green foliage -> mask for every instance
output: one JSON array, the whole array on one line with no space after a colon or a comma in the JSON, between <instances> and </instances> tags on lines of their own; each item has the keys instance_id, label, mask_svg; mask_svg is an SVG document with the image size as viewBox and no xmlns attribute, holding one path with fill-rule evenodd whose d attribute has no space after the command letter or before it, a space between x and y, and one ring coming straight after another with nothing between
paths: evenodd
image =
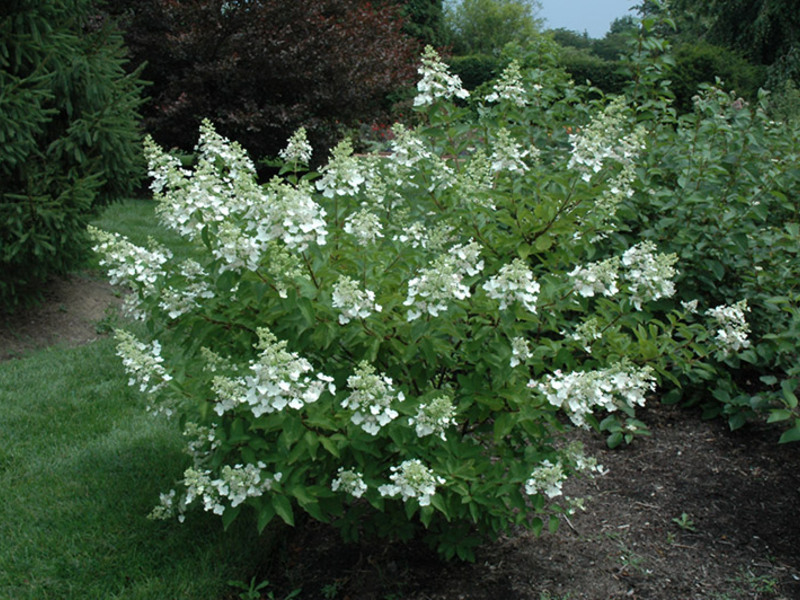
<instances>
[{"instance_id":1,"label":"green foliage","mask_svg":"<svg viewBox=\"0 0 800 600\"><path fill-rule=\"evenodd\" d=\"M757 105L749 105L738 96L707 85L695 102L694 112L680 118L676 125L655 126L646 160L641 164L639 192L630 199L626 213L632 239L644 237L681 256L680 286L687 297L701 298L701 310L746 299L752 346L734 356L717 355L716 376L710 380L706 371L691 375L696 395L687 394L688 399L707 402L707 415L725 414L733 428L741 426L750 418L767 413L770 421L786 423L789 428L781 441L792 441L798 438L797 380L797 339L800 268L797 190L800 185L798 134L796 125L773 122L768 115L766 94ZM708 385L715 401L709 404Z\"/></svg>"},{"instance_id":2,"label":"green foliage","mask_svg":"<svg viewBox=\"0 0 800 600\"><path fill-rule=\"evenodd\" d=\"M473 54L462 56L451 56L447 61L453 73L459 76L464 85L468 89L475 89L495 78L499 73L501 69L501 58L494 55L480 54Z\"/></svg>"},{"instance_id":3,"label":"green foliage","mask_svg":"<svg viewBox=\"0 0 800 600\"><path fill-rule=\"evenodd\" d=\"M672 84L672 90L676 96L675 105L679 112L684 113L691 111L693 105L692 98L696 95L702 84L712 84L719 80L723 81L726 87L734 90L745 99L751 101L757 99L759 87L764 83L764 70L751 64L733 52L721 46L716 46L703 42L696 43L683 43L676 47L674 53L675 63L669 73Z\"/></svg>"},{"instance_id":4,"label":"green foliage","mask_svg":"<svg viewBox=\"0 0 800 600\"><path fill-rule=\"evenodd\" d=\"M24 294L54 273L62 273L77 264L86 248L85 230L86 216L92 208L133 192L143 172L136 121L141 89L136 73L126 75L120 34L109 24L92 20L88 0L66 0L43 3L30 0L13 0L0 9L0 201L0 266L4 272L0 285L0 305L8 307L22 301Z\"/></svg>"},{"instance_id":5,"label":"green foliage","mask_svg":"<svg viewBox=\"0 0 800 600\"><path fill-rule=\"evenodd\" d=\"M455 54L464 55L486 54L491 55L498 55L506 44L514 42L524 44L538 34L540 22L536 15L540 7L538 0L454 0L445 4L445 21L450 43Z\"/></svg>"}]
</instances>

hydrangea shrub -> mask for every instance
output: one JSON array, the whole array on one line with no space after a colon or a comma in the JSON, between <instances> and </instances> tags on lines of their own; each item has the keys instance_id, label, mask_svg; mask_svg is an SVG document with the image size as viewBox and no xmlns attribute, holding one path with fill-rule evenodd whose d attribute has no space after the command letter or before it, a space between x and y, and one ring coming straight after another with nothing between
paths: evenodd
<instances>
[{"instance_id":1,"label":"hydrangea shrub","mask_svg":"<svg viewBox=\"0 0 800 600\"><path fill-rule=\"evenodd\" d=\"M677 256L660 253L652 242L636 243L618 256L597 256L601 241L616 227L616 207L627 195L644 134L624 117L624 102L591 105L559 74L512 66L480 105L477 118L460 103L468 94L429 48L424 56L416 106L422 124L412 129L397 124L386 152L357 157L343 140L317 174L303 170L312 150L298 131L281 155L285 163L281 176L259 186L253 164L238 145L219 136L208 121L201 126L197 165L190 171L150 141L145 145L161 223L195 242L196 257L173 265L166 250L136 248L118 235L91 231L114 279L130 285L129 311L146 322L153 339L143 342L119 331L119 352L134 385L150 395L152 411L178 416L192 461L177 489L164 494L153 516L185 515L193 503L231 523L245 506L252 510L261 529L277 518L293 525L300 514L338 526L346 540L362 534L406 538L419 534L446 556L469 558L475 545L515 526L556 528L560 514L574 505L561 489L569 475L603 470L565 435L572 426L605 428L617 444L643 428L633 411L651 396L662 378L739 337L720 338L686 307L664 312L662 302L673 294ZM737 309L720 310L713 318L733 319ZM579 129L574 120L593 117Z\"/></svg>"}]
</instances>

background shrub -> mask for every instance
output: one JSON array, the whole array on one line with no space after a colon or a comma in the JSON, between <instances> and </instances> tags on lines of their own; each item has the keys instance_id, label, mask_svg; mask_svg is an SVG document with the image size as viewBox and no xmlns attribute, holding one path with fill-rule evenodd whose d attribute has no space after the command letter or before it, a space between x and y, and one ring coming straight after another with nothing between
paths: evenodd
<instances>
[{"instance_id":1,"label":"background shrub","mask_svg":"<svg viewBox=\"0 0 800 600\"><path fill-rule=\"evenodd\" d=\"M62 273L75 265L85 247L85 217L92 208L132 192L143 173L137 119L142 85L136 72L125 74L122 37L111 24L92 18L89 0L62 0L44 3L33 0L11 0L0 7L0 265L3 275L0 285L0 307L15 305L52 273Z\"/></svg>"},{"instance_id":2,"label":"background shrub","mask_svg":"<svg viewBox=\"0 0 800 600\"><path fill-rule=\"evenodd\" d=\"M223 134L236 138L256 159L275 155L291 132L302 124L317 147L327 147L337 135L339 125L378 118L388 110L385 96L412 81L419 42L402 32L403 25L395 4L372 4L359 0L298 0L292 3L275 0L253 3L206 0L181 1L144 0L131 7L129 2L110 0L107 10L123 18L133 66L147 63L143 75L154 83L150 91L153 100L143 108L145 127L161 145L191 150L201 118L211 118Z\"/></svg>"}]
</instances>

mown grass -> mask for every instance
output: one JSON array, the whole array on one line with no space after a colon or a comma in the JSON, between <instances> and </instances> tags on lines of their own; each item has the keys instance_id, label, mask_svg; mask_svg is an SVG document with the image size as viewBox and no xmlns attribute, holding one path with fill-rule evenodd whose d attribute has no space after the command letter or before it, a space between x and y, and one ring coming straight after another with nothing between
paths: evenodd
<instances>
[{"instance_id":1,"label":"mown grass","mask_svg":"<svg viewBox=\"0 0 800 600\"><path fill-rule=\"evenodd\" d=\"M255 535L255 527L244 520L223 533L218 517L194 513L185 523L153 521L146 518L161 492L171 489L187 465L178 427L146 413L144 399L127 386L127 378L115 353L113 339L106 339L75 349L51 348L0 364L0 596L3 600L66 599L219 600L231 593L226 581L250 575L263 560L269 542ZM144 242L153 225L152 205L138 200L111 207L98 222L98 226L127 234L136 242Z\"/></svg>"}]
</instances>

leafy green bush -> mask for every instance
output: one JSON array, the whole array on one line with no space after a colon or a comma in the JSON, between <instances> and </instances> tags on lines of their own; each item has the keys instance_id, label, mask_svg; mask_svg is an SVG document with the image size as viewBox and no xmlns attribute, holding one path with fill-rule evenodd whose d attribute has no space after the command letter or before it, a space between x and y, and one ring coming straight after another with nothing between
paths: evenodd
<instances>
[{"instance_id":1,"label":"leafy green bush","mask_svg":"<svg viewBox=\"0 0 800 600\"><path fill-rule=\"evenodd\" d=\"M132 192L144 171L139 148L141 139L136 126L141 87L135 73L127 76L123 70L124 54L119 33L108 24L91 21L89 0L66 0L44 3L31 0L13 0L0 7L0 197L0 267L4 272L0 285L0 305L11 306L22 300L22 292L43 281L50 273L63 273L75 264L86 247L85 230L86 216L91 208Z\"/></svg>"},{"instance_id":2,"label":"leafy green bush","mask_svg":"<svg viewBox=\"0 0 800 600\"><path fill-rule=\"evenodd\" d=\"M128 307L145 321L153 337L143 342L120 330L118 351L134 385L151 396L152 410L179 417L192 461L177 489L165 494L153 516L184 515L192 503L221 515L228 525L248 506L262 529L276 517L292 525L302 514L337 525L347 540L362 534L406 538L419 534L446 556L471 557L474 545L518 525L535 530L557 527L558 514L573 507L560 488L568 474L601 469L563 436L570 423L607 430L612 445L628 441L645 427L634 415L662 377L697 368L697 354L731 349L684 309L669 310L677 256L660 253L652 242L635 243L618 254L598 256L598 241L615 229L617 205L629 194L644 134L620 99L605 106L585 103L560 72L511 64L481 102L478 117L453 101L469 95L429 47L414 103L422 124L413 130L397 125L386 155L354 156L349 140L341 141L318 173L304 171L312 148L299 130L280 155L286 162L281 175L262 188L242 147L219 136L207 121L201 129L196 169L190 172L150 141L146 146L161 222L194 242L195 258L175 264L164 249L136 247L120 236L91 231L113 279L131 287Z\"/></svg>"},{"instance_id":3,"label":"leafy green bush","mask_svg":"<svg viewBox=\"0 0 800 600\"><path fill-rule=\"evenodd\" d=\"M501 69L501 61L499 57L493 55L481 54L473 54L469 55L448 57L447 62L452 72L460 78L464 86L468 89L474 89L496 78Z\"/></svg>"},{"instance_id":4,"label":"leafy green bush","mask_svg":"<svg viewBox=\"0 0 800 600\"><path fill-rule=\"evenodd\" d=\"M674 53L675 64L669 74L672 84L672 89L676 97L675 102L676 108L683 113L692 111L693 105L692 99L697 93L701 84L712 84L718 79L722 80L729 89L735 90L740 96L749 101L756 101L759 88L764 82L765 73L763 67L759 68L732 51L720 46L716 46L704 42L688 43L684 42L676 46Z\"/></svg>"},{"instance_id":5,"label":"leafy green bush","mask_svg":"<svg viewBox=\"0 0 800 600\"><path fill-rule=\"evenodd\" d=\"M752 344L734 357L719 356L713 381L704 370L695 380L694 394L687 398L708 402L708 387L715 401L707 405L707 415L724 413L734 428L767 410L771 421L788 421L789 427L781 441L800 440L800 412L797 407L798 371L798 310L800 306L799 213L798 194L800 187L800 148L797 124L773 122L767 114L767 94L762 94L758 104L750 105L734 93L727 93L712 86L705 86L694 102L694 112L681 117L675 124L667 122L653 127L646 159L640 164L637 191L625 205L632 241L643 237L680 256L679 299L701 298L701 308L746 301Z\"/></svg>"}]
</instances>

